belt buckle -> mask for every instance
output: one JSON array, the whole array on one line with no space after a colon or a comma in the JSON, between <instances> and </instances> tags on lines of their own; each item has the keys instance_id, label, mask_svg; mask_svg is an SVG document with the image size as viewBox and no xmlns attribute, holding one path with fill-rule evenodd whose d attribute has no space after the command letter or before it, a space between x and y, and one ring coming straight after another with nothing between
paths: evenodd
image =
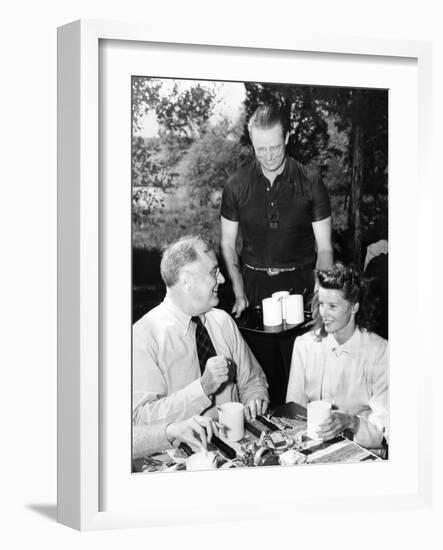
<instances>
[{"instance_id":1,"label":"belt buckle","mask_svg":"<svg viewBox=\"0 0 443 550\"><path fill-rule=\"evenodd\" d=\"M278 275L281 271L280 269L274 268L267 268L266 272L268 276L273 276Z\"/></svg>"}]
</instances>

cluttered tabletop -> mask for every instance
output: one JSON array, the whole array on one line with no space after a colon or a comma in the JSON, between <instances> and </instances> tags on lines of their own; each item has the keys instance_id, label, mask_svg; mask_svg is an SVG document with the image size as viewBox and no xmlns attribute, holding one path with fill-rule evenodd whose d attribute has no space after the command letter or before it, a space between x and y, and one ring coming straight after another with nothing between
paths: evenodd
<instances>
[{"instance_id":1,"label":"cluttered tabletop","mask_svg":"<svg viewBox=\"0 0 443 550\"><path fill-rule=\"evenodd\" d=\"M190 447L185 444L167 450L157 454L137 459L133 465L133 471L142 473L155 472L168 472L199 469L225 469L264 466L315 464L349 463L381 460L377 455L357 444L343 434L327 441L312 440L307 434L307 425L306 408L294 403L286 403L267 414L245 422L244 436L239 441L233 441L220 435L213 437L205 453L194 453Z\"/></svg>"}]
</instances>

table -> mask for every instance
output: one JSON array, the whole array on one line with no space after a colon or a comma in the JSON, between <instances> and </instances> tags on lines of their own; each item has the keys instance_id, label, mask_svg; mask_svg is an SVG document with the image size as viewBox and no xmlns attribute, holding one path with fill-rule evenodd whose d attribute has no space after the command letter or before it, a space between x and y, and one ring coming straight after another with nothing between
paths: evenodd
<instances>
[{"instance_id":1,"label":"table","mask_svg":"<svg viewBox=\"0 0 443 550\"><path fill-rule=\"evenodd\" d=\"M248 422L244 438L238 442L230 442L221 438L221 444L209 443L209 449L216 454L218 468L224 469L250 467L255 465L249 450L253 447L264 448L267 452L271 434L279 434L287 441L293 441L295 445L288 447L295 450L302 460L302 465L309 464L354 463L382 460L379 456L357 444L348 437L341 435L329 441L319 442L310 439L306 434L306 409L297 403L287 403L277 408L268 415L259 420ZM185 459L193 452L185 446L178 449L171 449L162 453L134 461L134 472L146 473L153 472L165 472L185 470ZM280 463L282 453L275 453L269 452L268 457L273 457L267 465L275 465ZM269 423L273 424L277 429L270 429ZM263 444L258 444L262 438Z\"/></svg>"},{"instance_id":2,"label":"table","mask_svg":"<svg viewBox=\"0 0 443 550\"><path fill-rule=\"evenodd\" d=\"M271 407L277 406L285 402L293 345L296 337L301 335L310 329L311 314L306 310L305 315L305 322L297 325L292 325L285 322L275 327L268 327L263 325L263 320L260 308L248 308L236 322L245 340L265 372L269 385L269 392Z\"/></svg>"}]
</instances>

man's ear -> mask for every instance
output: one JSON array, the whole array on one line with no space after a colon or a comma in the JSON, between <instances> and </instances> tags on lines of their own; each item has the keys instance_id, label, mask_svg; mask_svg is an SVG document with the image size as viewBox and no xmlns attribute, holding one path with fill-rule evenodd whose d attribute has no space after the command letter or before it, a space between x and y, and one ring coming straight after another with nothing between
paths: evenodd
<instances>
[{"instance_id":1,"label":"man's ear","mask_svg":"<svg viewBox=\"0 0 443 550\"><path fill-rule=\"evenodd\" d=\"M359 302L356 302L356 303L352 305L352 312L354 315L358 312L359 308Z\"/></svg>"},{"instance_id":2,"label":"man's ear","mask_svg":"<svg viewBox=\"0 0 443 550\"><path fill-rule=\"evenodd\" d=\"M179 274L178 281L180 285L183 289L187 291L191 288L192 278L190 273L189 272L185 270L181 270Z\"/></svg>"}]
</instances>

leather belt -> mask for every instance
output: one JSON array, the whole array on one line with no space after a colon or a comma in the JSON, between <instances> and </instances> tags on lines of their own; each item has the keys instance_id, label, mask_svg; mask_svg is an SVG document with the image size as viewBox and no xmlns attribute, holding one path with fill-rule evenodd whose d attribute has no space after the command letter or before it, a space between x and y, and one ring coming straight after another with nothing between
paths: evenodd
<instances>
[{"instance_id":1,"label":"leather belt","mask_svg":"<svg viewBox=\"0 0 443 550\"><path fill-rule=\"evenodd\" d=\"M279 268L275 268L269 267L265 268L259 267L255 267L247 264L243 264L246 265L244 266L252 270L257 271L261 271L266 272L268 276L274 276L284 272L289 272L294 271L299 269L301 269L297 267Z\"/></svg>"}]
</instances>

